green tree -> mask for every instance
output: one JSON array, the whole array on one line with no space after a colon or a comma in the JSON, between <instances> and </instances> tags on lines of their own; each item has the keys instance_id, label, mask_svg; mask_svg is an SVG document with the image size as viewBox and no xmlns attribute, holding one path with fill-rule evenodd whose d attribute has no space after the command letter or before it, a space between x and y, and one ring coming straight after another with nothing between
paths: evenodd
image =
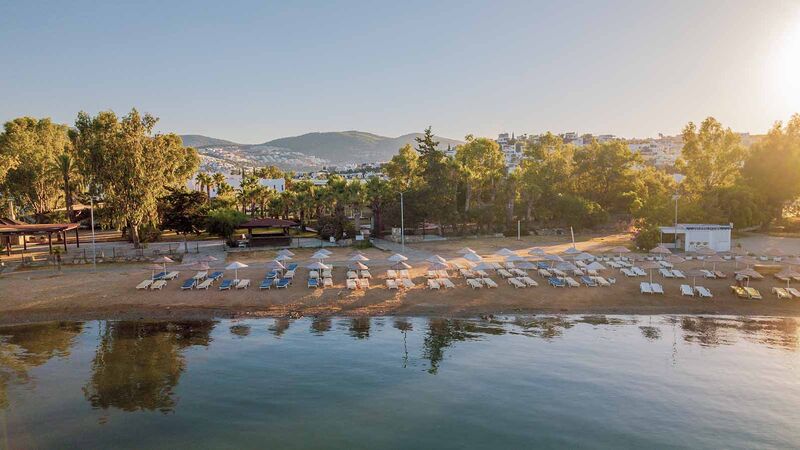
<instances>
[{"instance_id":1,"label":"green tree","mask_svg":"<svg viewBox=\"0 0 800 450\"><path fill-rule=\"evenodd\" d=\"M206 199L210 202L211 193L211 189L214 183L214 180L211 175L203 172L200 172L196 175L195 180L200 191L205 189L206 193Z\"/></svg>"},{"instance_id":2,"label":"green tree","mask_svg":"<svg viewBox=\"0 0 800 450\"><path fill-rule=\"evenodd\" d=\"M73 201L75 184L75 180L80 177L75 159L70 153L65 152L56 156L53 162L51 169L55 176L60 178L64 195L67 217L70 222L75 221L75 215L73 209Z\"/></svg>"},{"instance_id":3,"label":"green tree","mask_svg":"<svg viewBox=\"0 0 800 450\"><path fill-rule=\"evenodd\" d=\"M222 208L209 211L205 227L207 232L220 237L228 241L230 241L238 226L247 221L247 216L243 213L235 209L229 208Z\"/></svg>"},{"instance_id":4,"label":"green tree","mask_svg":"<svg viewBox=\"0 0 800 450\"><path fill-rule=\"evenodd\" d=\"M714 117L709 117L702 122L699 128L691 121L684 129L682 135L684 144L681 152L681 156L676 163L676 168L687 177L682 184L689 195L703 195L717 188L731 186L737 181L746 153L745 148L741 145L739 136L730 129L725 129Z\"/></svg>"},{"instance_id":5,"label":"green tree","mask_svg":"<svg viewBox=\"0 0 800 450\"><path fill-rule=\"evenodd\" d=\"M576 186L576 191L586 198L597 203L607 210L618 212L628 212L634 193L637 174L634 168L642 163L641 159L638 154L632 153L628 145L620 141L614 141L602 143L593 140L590 144L575 150L574 155L575 168L573 175Z\"/></svg>"},{"instance_id":6,"label":"green tree","mask_svg":"<svg viewBox=\"0 0 800 450\"><path fill-rule=\"evenodd\" d=\"M185 250L188 254L187 234L192 234L199 235L202 231L206 223L207 205L207 198L204 193L195 191L189 191L185 189L180 189L168 188L168 194L160 199L159 206L159 210L161 217L161 229L171 230L183 236Z\"/></svg>"},{"instance_id":7,"label":"green tree","mask_svg":"<svg viewBox=\"0 0 800 450\"><path fill-rule=\"evenodd\" d=\"M393 194L389 186L389 183L378 177L372 177L367 182L365 186L365 194L369 208L371 209L373 217L373 233L375 237L381 237L383 228L383 213L384 205L392 200Z\"/></svg>"},{"instance_id":8,"label":"green tree","mask_svg":"<svg viewBox=\"0 0 800 450\"><path fill-rule=\"evenodd\" d=\"M475 138L470 134L466 138L466 144L457 147L455 157L457 163L465 178L465 194L464 213L468 212L472 203L473 192L485 189L490 193L491 200L493 203L496 183L505 175L505 163L504 156L498 144L493 140L486 138Z\"/></svg>"}]
</instances>

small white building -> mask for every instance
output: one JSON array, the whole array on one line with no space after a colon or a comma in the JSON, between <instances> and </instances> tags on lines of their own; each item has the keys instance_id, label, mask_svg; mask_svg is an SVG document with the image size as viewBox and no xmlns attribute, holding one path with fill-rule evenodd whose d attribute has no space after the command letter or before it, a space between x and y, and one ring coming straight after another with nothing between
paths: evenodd
<instances>
[{"instance_id":1,"label":"small white building","mask_svg":"<svg viewBox=\"0 0 800 450\"><path fill-rule=\"evenodd\" d=\"M688 252L694 251L699 247L708 247L718 252L728 252L731 248L731 232L733 228L733 224L724 225L710 224L678 224L677 228L672 226L666 227L660 227L661 235L675 235L674 243L664 243L665 247L678 249Z\"/></svg>"}]
</instances>

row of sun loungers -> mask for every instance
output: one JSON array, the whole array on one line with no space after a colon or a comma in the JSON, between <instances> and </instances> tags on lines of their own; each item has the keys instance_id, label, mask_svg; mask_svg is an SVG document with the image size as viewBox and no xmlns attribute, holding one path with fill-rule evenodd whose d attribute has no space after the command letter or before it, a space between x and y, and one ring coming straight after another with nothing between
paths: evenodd
<instances>
[{"instance_id":1,"label":"row of sun loungers","mask_svg":"<svg viewBox=\"0 0 800 450\"><path fill-rule=\"evenodd\" d=\"M497 288L498 284L490 278L486 277L482 278L471 278L467 279L467 285L474 289L478 289L483 287L492 288Z\"/></svg>"},{"instance_id":2,"label":"row of sun loungers","mask_svg":"<svg viewBox=\"0 0 800 450\"><path fill-rule=\"evenodd\" d=\"M659 283L655 283L641 282L640 285L640 292L647 294L664 294L663 287Z\"/></svg>"},{"instance_id":3,"label":"row of sun loungers","mask_svg":"<svg viewBox=\"0 0 800 450\"><path fill-rule=\"evenodd\" d=\"M763 298L759 291L751 287L730 286L731 289L736 296L742 298L757 299L761 299Z\"/></svg>"},{"instance_id":4,"label":"row of sun loungers","mask_svg":"<svg viewBox=\"0 0 800 450\"><path fill-rule=\"evenodd\" d=\"M396 290L400 288L410 289L416 286L416 285L411 279L407 278L400 278L394 279L390 278L386 280L387 288L391 290Z\"/></svg>"},{"instance_id":5,"label":"row of sun loungers","mask_svg":"<svg viewBox=\"0 0 800 450\"><path fill-rule=\"evenodd\" d=\"M680 287L682 297L683 296L689 296L693 297L696 295L702 298L714 298L710 290L702 286L695 286L693 289L690 285L682 284Z\"/></svg>"},{"instance_id":6,"label":"row of sun loungers","mask_svg":"<svg viewBox=\"0 0 800 450\"><path fill-rule=\"evenodd\" d=\"M660 270L659 268L659 273L665 278L673 278L684 279L686 278L685 274L681 271L676 269L661 268Z\"/></svg>"}]
</instances>

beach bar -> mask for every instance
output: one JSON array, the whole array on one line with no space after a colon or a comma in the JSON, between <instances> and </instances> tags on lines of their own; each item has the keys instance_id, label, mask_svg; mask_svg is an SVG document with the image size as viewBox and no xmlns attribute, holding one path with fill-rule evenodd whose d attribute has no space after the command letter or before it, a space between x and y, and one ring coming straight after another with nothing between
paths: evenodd
<instances>
[{"instance_id":1,"label":"beach bar","mask_svg":"<svg viewBox=\"0 0 800 450\"><path fill-rule=\"evenodd\" d=\"M723 225L713 224L678 224L677 227L672 226L668 227L660 227L664 247L682 250L686 252L690 252L694 251L699 247L707 247L719 252L728 252L731 248L731 232L734 224Z\"/></svg>"},{"instance_id":2,"label":"beach bar","mask_svg":"<svg viewBox=\"0 0 800 450\"><path fill-rule=\"evenodd\" d=\"M247 245L250 247L273 246L287 246L291 244L291 237L288 230L299 225L295 222L281 219L271 218L254 218L239 226L239 228L247 229ZM254 233L253 229L280 229L281 231L265 231Z\"/></svg>"},{"instance_id":3,"label":"beach bar","mask_svg":"<svg viewBox=\"0 0 800 450\"><path fill-rule=\"evenodd\" d=\"M80 247L80 243L78 231L79 223L45 224L29 224L6 218L0 218L0 243L5 249L7 254L11 255L12 245L19 245L19 240L26 251L27 249L27 236L47 235L48 244L50 254L53 250L52 236L55 234L62 239L64 250L67 251L67 232L74 230L76 247Z\"/></svg>"}]
</instances>

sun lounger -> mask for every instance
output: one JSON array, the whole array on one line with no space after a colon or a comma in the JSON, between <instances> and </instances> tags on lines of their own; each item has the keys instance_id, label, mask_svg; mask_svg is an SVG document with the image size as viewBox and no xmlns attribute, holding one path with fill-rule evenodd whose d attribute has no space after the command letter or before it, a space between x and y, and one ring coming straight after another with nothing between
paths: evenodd
<instances>
[{"instance_id":1,"label":"sun lounger","mask_svg":"<svg viewBox=\"0 0 800 450\"><path fill-rule=\"evenodd\" d=\"M223 277L223 272L219 271L214 271L216 272L212 272L207 278L211 280L213 284L213 282Z\"/></svg>"},{"instance_id":2,"label":"sun lounger","mask_svg":"<svg viewBox=\"0 0 800 450\"><path fill-rule=\"evenodd\" d=\"M754 288L750 287L746 287L744 288L749 298L754 299L762 299L762 296L759 291Z\"/></svg>"},{"instance_id":3,"label":"sun lounger","mask_svg":"<svg viewBox=\"0 0 800 450\"><path fill-rule=\"evenodd\" d=\"M271 289L271 288L275 283L275 278L273 277L265 277L260 284L259 289L263 290L264 289Z\"/></svg>"},{"instance_id":4,"label":"sun lounger","mask_svg":"<svg viewBox=\"0 0 800 450\"><path fill-rule=\"evenodd\" d=\"M467 280L467 284L474 289L478 289L483 287L483 284L476 279L472 278L468 279Z\"/></svg>"},{"instance_id":5,"label":"sun lounger","mask_svg":"<svg viewBox=\"0 0 800 450\"><path fill-rule=\"evenodd\" d=\"M400 278L410 278L409 273L407 269L401 269L398 274Z\"/></svg>"},{"instance_id":6,"label":"sun lounger","mask_svg":"<svg viewBox=\"0 0 800 450\"><path fill-rule=\"evenodd\" d=\"M682 284L680 287L682 297L683 296L689 296L693 297L694 296L694 292L690 285Z\"/></svg>"},{"instance_id":7,"label":"sun lounger","mask_svg":"<svg viewBox=\"0 0 800 450\"><path fill-rule=\"evenodd\" d=\"M717 278L715 274L712 272L708 270L703 269L702 268L701 273L703 273L704 278L712 279L716 279Z\"/></svg>"},{"instance_id":8,"label":"sun lounger","mask_svg":"<svg viewBox=\"0 0 800 450\"><path fill-rule=\"evenodd\" d=\"M399 288L395 279L386 279L386 285L389 290L396 290Z\"/></svg>"},{"instance_id":9,"label":"sun lounger","mask_svg":"<svg viewBox=\"0 0 800 450\"><path fill-rule=\"evenodd\" d=\"M566 277L566 273L558 269L552 269L550 272L554 275L560 277Z\"/></svg>"},{"instance_id":10,"label":"sun lounger","mask_svg":"<svg viewBox=\"0 0 800 450\"><path fill-rule=\"evenodd\" d=\"M537 261L536 265L538 269L549 269L550 266L546 263L542 261L538 262Z\"/></svg>"},{"instance_id":11,"label":"sun lounger","mask_svg":"<svg viewBox=\"0 0 800 450\"><path fill-rule=\"evenodd\" d=\"M153 281L157 281L163 279L167 274L167 272L161 272L159 273L154 275L153 277Z\"/></svg>"},{"instance_id":12,"label":"sun lounger","mask_svg":"<svg viewBox=\"0 0 800 450\"><path fill-rule=\"evenodd\" d=\"M626 268L622 268L621 271L626 277L636 277L637 275L633 272L630 270Z\"/></svg>"},{"instance_id":13,"label":"sun lounger","mask_svg":"<svg viewBox=\"0 0 800 450\"><path fill-rule=\"evenodd\" d=\"M547 278L551 278L552 276L551 272L546 269L539 269L538 272L541 277Z\"/></svg>"},{"instance_id":14,"label":"sun lounger","mask_svg":"<svg viewBox=\"0 0 800 450\"><path fill-rule=\"evenodd\" d=\"M204 279L208 276L208 272L206 271L199 271L191 278L196 281L200 281Z\"/></svg>"},{"instance_id":15,"label":"sun lounger","mask_svg":"<svg viewBox=\"0 0 800 450\"><path fill-rule=\"evenodd\" d=\"M370 274L369 270L361 270L361 277L365 279L371 279L372 277L371 272Z\"/></svg>"},{"instance_id":16,"label":"sun lounger","mask_svg":"<svg viewBox=\"0 0 800 450\"><path fill-rule=\"evenodd\" d=\"M719 279L723 279L727 277L727 276L724 272L718 271L713 271L714 275Z\"/></svg>"},{"instance_id":17,"label":"sun lounger","mask_svg":"<svg viewBox=\"0 0 800 450\"><path fill-rule=\"evenodd\" d=\"M324 269L322 272L322 277L325 278L332 278L332 269Z\"/></svg>"},{"instance_id":18,"label":"sun lounger","mask_svg":"<svg viewBox=\"0 0 800 450\"><path fill-rule=\"evenodd\" d=\"M454 283L448 278L443 278L439 280L439 282L440 286L446 289L451 289L456 287Z\"/></svg>"},{"instance_id":19,"label":"sun lounger","mask_svg":"<svg viewBox=\"0 0 800 450\"><path fill-rule=\"evenodd\" d=\"M310 272L309 270L309 278L319 278L320 276L319 272L315 270L311 270Z\"/></svg>"},{"instance_id":20,"label":"sun lounger","mask_svg":"<svg viewBox=\"0 0 800 450\"><path fill-rule=\"evenodd\" d=\"M323 287L331 287L333 286L333 282L331 277L326 277L324 278L323 279Z\"/></svg>"},{"instance_id":21,"label":"sun lounger","mask_svg":"<svg viewBox=\"0 0 800 450\"><path fill-rule=\"evenodd\" d=\"M480 280L486 285L487 288L496 288L498 287L497 283L490 278L486 277L485 277Z\"/></svg>"},{"instance_id":22,"label":"sun lounger","mask_svg":"<svg viewBox=\"0 0 800 450\"><path fill-rule=\"evenodd\" d=\"M138 290L147 289L153 284L153 280L151 279L146 279L137 285L136 288Z\"/></svg>"},{"instance_id":23,"label":"sun lounger","mask_svg":"<svg viewBox=\"0 0 800 450\"><path fill-rule=\"evenodd\" d=\"M293 279L295 275L295 271L293 270L287 270L285 274L284 273L283 278Z\"/></svg>"},{"instance_id":24,"label":"sun lounger","mask_svg":"<svg viewBox=\"0 0 800 450\"><path fill-rule=\"evenodd\" d=\"M671 271L674 278L683 279L685 279L686 278L683 272L679 270L675 269L674 269Z\"/></svg>"},{"instance_id":25,"label":"sun lounger","mask_svg":"<svg viewBox=\"0 0 800 450\"><path fill-rule=\"evenodd\" d=\"M701 286L696 286L695 289L699 296L703 298L713 298L713 295L709 289L705 287Z\"/></svg>"},{"instance_id":26,"label":"sun lounger","mask_svg":"<svg viewBox=\"0 0 800 450\"><path fill-rule=\"evenodd\" d=\"M509 278L507 278L507 282L511 285L516 288L523 288L527 286L526 284L522 282L518 279L513 277Z\"/></svg>"},{"instance_id":27,"label":"sun lounger","mask_svg":"<svg viewBox=\"0 0 800 450\"><path fill-rule=\"evenodd\" d=\"M179 272L175 271L172 271L163 276L162 280L171 280L175 279L179 276Z\"/></svg>"},{"instance_id":28,"label":"sun lounger","mask_svg":"<svg viewBox=\"0 0 800 450\"><path fill-rule=\"evenodd\" d=\"M583 270L577 269L573 271L573 275L576 276L581 277L585 275L585 273Z\"/></svg>"},{"instance_id":29,"label":"sun lounger","mask_svg":"<svg viewBox=\"0 0 800 450\"><path fill-rule=\"evenodd\" d=\"M610 261L609 260L608 265L611 267L615 269L617 269L621 268L621 266L618 262Z\"/></svg>"},{"instance_id":30,"label":"sun lounger","mask_svg":"<svg viewBox=\"0 0 800 450\"><path fill-rule=\"evenodd\" d=\"M648 294L652 294L653 292L650 283L646 282L641 282L640 285L640 293Z\"/></svg>"},{"instance_id":31,"label":"sun lounger","mask_svg":"<svg viewBox=\"0 0 800 450\"><path fill-rule=\"evenodd\" d=\"M403 278L402 280L402 284L406 289L410 289L415 287L416 285L411 279L407 278Z\"/></svg>"},{"instance_id":32,"label":"sun lounger","mask_svg":"<svg viewBox=\"0 0 800 450\"><path fill-rule=\"evenodd\" d=\"M548 282L551 286L556 287L565 287L567 283L560 278L554 277L550 277L549 279L548 277Z\"/></svg>"},{"instance_id":33,"label":"sun lounger","mask_svg":"<svg viewBox=\"0 0 800 450\"><path fill-rule=\"evenodd\" d=\"M530 287L537 287L538 283L534 280L528 276L523 276L525 277L519 277L518 279L525 284Z\"/></svg>"},{"instance_id":34,"label":"sun lounger","mask_svg":"<svg viewBox=\"0 0 800 450\"><path fill-rule=\"evenodd\" d=\"M633 267L630 269L635 275L640 276L646 276L647 274L644 270L639 267Z\"/></svg>"},{"instance_id":35,"label":"sun lounger","mask_svg":"<svg viewBox=\"0 0 800 450\"><path fill-rule=\"evenodd\" d=\"M611 285L604 277L600 276L596 276L592 277L595 281L600 287L608 287Z\"/></svg>"},{"instance_id":36,"label":"sun lounger","mask_svg":"<svg viewBox=\"0 0 800 450\"><path fill-rule=\"evenodd\" d=\"M230 279L226 279L221 282L221 283L219 287L219 290L230 290L233 284L234 280Z\"/></svg>"},{"instance_id":37,"label":"sun lounger","mask_svg":"<svg viewBox=\"0 0 800 450\"><path fill-rule=\"evenodd\" d=\"M785 288L787 292L788 292L796 298L800 298L800 290L797 289L792 287L788 287L790 288Z\"/></svg>"},{"instance_id":38,"label":"sun lounger","mask_svg":"<svg viewBox=\"0 0 800 450\"><path fill-rule=\"evenodd\" d=\"M428 270L426 273L426 278L437 278L438 276L434 270Z\"/></svg>"},{"instance_id":39,"label":"sun lounger","mask_svg":"<svg viewBox=\"0 0 800 450\"><path fill-rule=\"evenodd\" d=\"M309 278L307 283L307 287L310 288L315 288L319 287L319 279L317 278Z\"/></svg>"},{"instance_id":40,"label":"sun lounger","mask_svg":"<svg viewBox=\"0 0 800 450\"><path fill-rule=\"evenodd\" d=\"M347 273L347 278L350 279L354 279L358 278L358 273L352 270L349 270Z\"/></svg>"},{"instance_id":41,"label":"sun lounger","mask_svg":"<svg viewBox=\"0 0 800 450\"><path fill-rule=\"evenodd\" d=\"M276 283L276 287L280 289L281 288L287 289L289 285L290 285L292 280L288 278L280 278Z\"/></svg>"},{"instance_id":42,"label":"sun lounger","mask_svg":"<svg viewBox=\"0 0 800 450\"><path fill-rule=\"evenodd\" d=\"M427 287L430 289L440 290L440 286L437 280L432 278L429 278L427 281Z\"/></svg>"},{"instance_id":43,"label":"sun lounger","mask_svg":"<svg viewBox=\"0 0 800 450\"><path fill-rule=\"evenodd\" d=\"M194 277L189 279L185 280L183 284L181 286L181 290L189 290L195 287L197 281Z\"/></svg>"},{"instance_id":44,"label":"sun lounger","mask_svg":"<svg viewBox=\"0 0 800 450\"><path fill-rule=\"evenodd\" d=\"M528 275L526 271L519 269L515 268L508 271L510 272L518 277L524 277Z\"/></svg>"},{"instance_id":45,"label":"sun lounger","mask_svg":"<svg viewBox=\"0 0 800 450\"><path fill-rule=\"evenodd\" d=\"M241 279L236 285L236 289L247 289L250 285L250 279Z\"/></svg>"},{"instance_id":46,"label":"sun lounger","mask_svg":"<svg viewBox=\"0 0 800 450\"><path fill-rule=\"evenodd\" d=\"M479 278L484 278L488 277L488 273L483 270L475 270L474 272L478 279Z\"/></svg>"},{"instance_id":47,"label":"sun lounger","mask_svg":"<svg viewBox=\"0 0 800 450\"><path fill-rule=\"evenodd\" d=\"M673 278L674 276L671 270L664 268L659 269L659 271L664 278Z\"/></svg>"},{"instance_id":48,"label":"sun lounger","mask_svg":"<svg viewBox=\"0 0 800 450\"><path fill-rule=\"evenodd\" d=\"M497 270L498 275L503 278L512 278L513 276L508 270L504 269L501 269Z\"/></svg>"},{"instance_id":49,"label":"sun lounger","mask_svg":"<svg viewBox=\"0 0 800 450\"><path fill-rule=\"evenodd\" d=\"M388 278L393 279L397 278L397 274L395 270L390 269L386 271L387 277Z\"/></svg>"},{"instance_id":50,"label":"sun lounger","mask_svg":"<svg viewBox=\"0 0 800 450\"><path fill-rule=\"evenodd\" d=\"M351 279L349 277L346 281L346 285L347 289L351 290L355 290L359 287L358 286L356 282L355 279Z\"/></svg>"},{"instance_id":51,"label":"sun lounger","mask_svg":"<svg viewBox=\"0 0 800 450\"><path fill-rule=\"evenodd\" d=\"M266 273L265 278L278 278L279 276L279 275L278 271L273 270Z\"/></svg>"},{"instance_id":52,"label":"sun lounger","mask_svg":"<svg viewBox=\"0 0 800 450\"><path fill-rule=\"evenodd\" d=\"M584 276L580 278L582 283L588 287L597 287L598 285L596 281L590 277L586 276Z\"/></svg>"},{"instance_id":53,"label":"sun lounger","mask_svg":"<svg viewBox=\"0 0 800 450\"><path fill-rule=\"evenodd\" d=\"M792 294L788 292L785 288L777 287L773 287L772 290L773 293L776 294L779 299L790 299L792 298Z\"/></svg>"},{"instance_id":54,"label":"sun lounger","mask_svg":"<svg viewBox=\"0 0 800 450\"><path fill-rule=\"evenodd\" d=\"M576 280L571 277L564 277L564 280L568 287L580 287L580 285Z\"/></svg>"},{"instance_id":55,"label":"sun lounger","mask_svg":"<svg viewBox=\"0 0 800 450\"><path fill-rule=\"evenodd\" d=\"M664 291L663 286L658 283L651 283L651 289L653 293L658 294L664 294Z\"/></svg>"},{"instance_id":56,"label":"sun lounger","mask_svg":"<svg viewBox=\"0 0 800 450\"><path fill-rule=\"evenodd\" d=\"M209 278L207 278L204 280L196 286L196 289L201 290L207 290L213 283L213 279Z\"/></svg>"},{"instance_id":57,"label":"sun lounger","mask_svg":"<svg viewBox=\"0 0 800 450\"><path fill-rule=\"evenodd\" d=\"M159 290L163 289L166 285L167 284L166 280L160 279L162 280L157 280L151 284L150 289L153 290Z\"/></svg>"},{"instance_id":58,"label":"sun lounger","mask_svg":"<svg viewBox=\"0 0 800 450\"><path fill-rule=\"evenodd\" d=\"M733 285L729 287L734 293L737 297L743 298L747 298L749 297L746 291L742 287Z\"/></svg>"},{"instance_id":59,"label":"sun lounger","mask_svg":"<svg viewBox=\"0 0 800 450\"><path fill-rule=\"evenodd\" d=\"M662 267L667 269L671 269L674 267L673 264L672 264L667 261L659 261L659 263Z\"/></svg>"},{"instance_id":60,"label":"sun lounger","mask_svg":"<svg viewBox=\"0 0 800 450\"><path fill-rule=\"evenodd\" d=\"M790 279L787 277L780 276L780 275L776 273L774 276L777 279L784 282L788 282Z\"/></svg>"},{"instance_id":61,"label":"sun lounger","mask_svg":"<svg viewBox=\"0 0 800 450\"><path fill-rule=\"evenodd\" d=\"M296 271L297 267L298 269L298 264L296 263L291 263L286 266L287 271Z\"/></svg>"},{"instance_id":62,"label":"sun lounger","mask_svg":"<svg viewBox=\"0 0 800 450\"><path fill-rule=\"evenodd\" d=\"M359 278L361 279L356 279L356 283L360 289L367 289L370 287L370 283L369 279L363 278Z\"/></svg>"}]
</instances>

